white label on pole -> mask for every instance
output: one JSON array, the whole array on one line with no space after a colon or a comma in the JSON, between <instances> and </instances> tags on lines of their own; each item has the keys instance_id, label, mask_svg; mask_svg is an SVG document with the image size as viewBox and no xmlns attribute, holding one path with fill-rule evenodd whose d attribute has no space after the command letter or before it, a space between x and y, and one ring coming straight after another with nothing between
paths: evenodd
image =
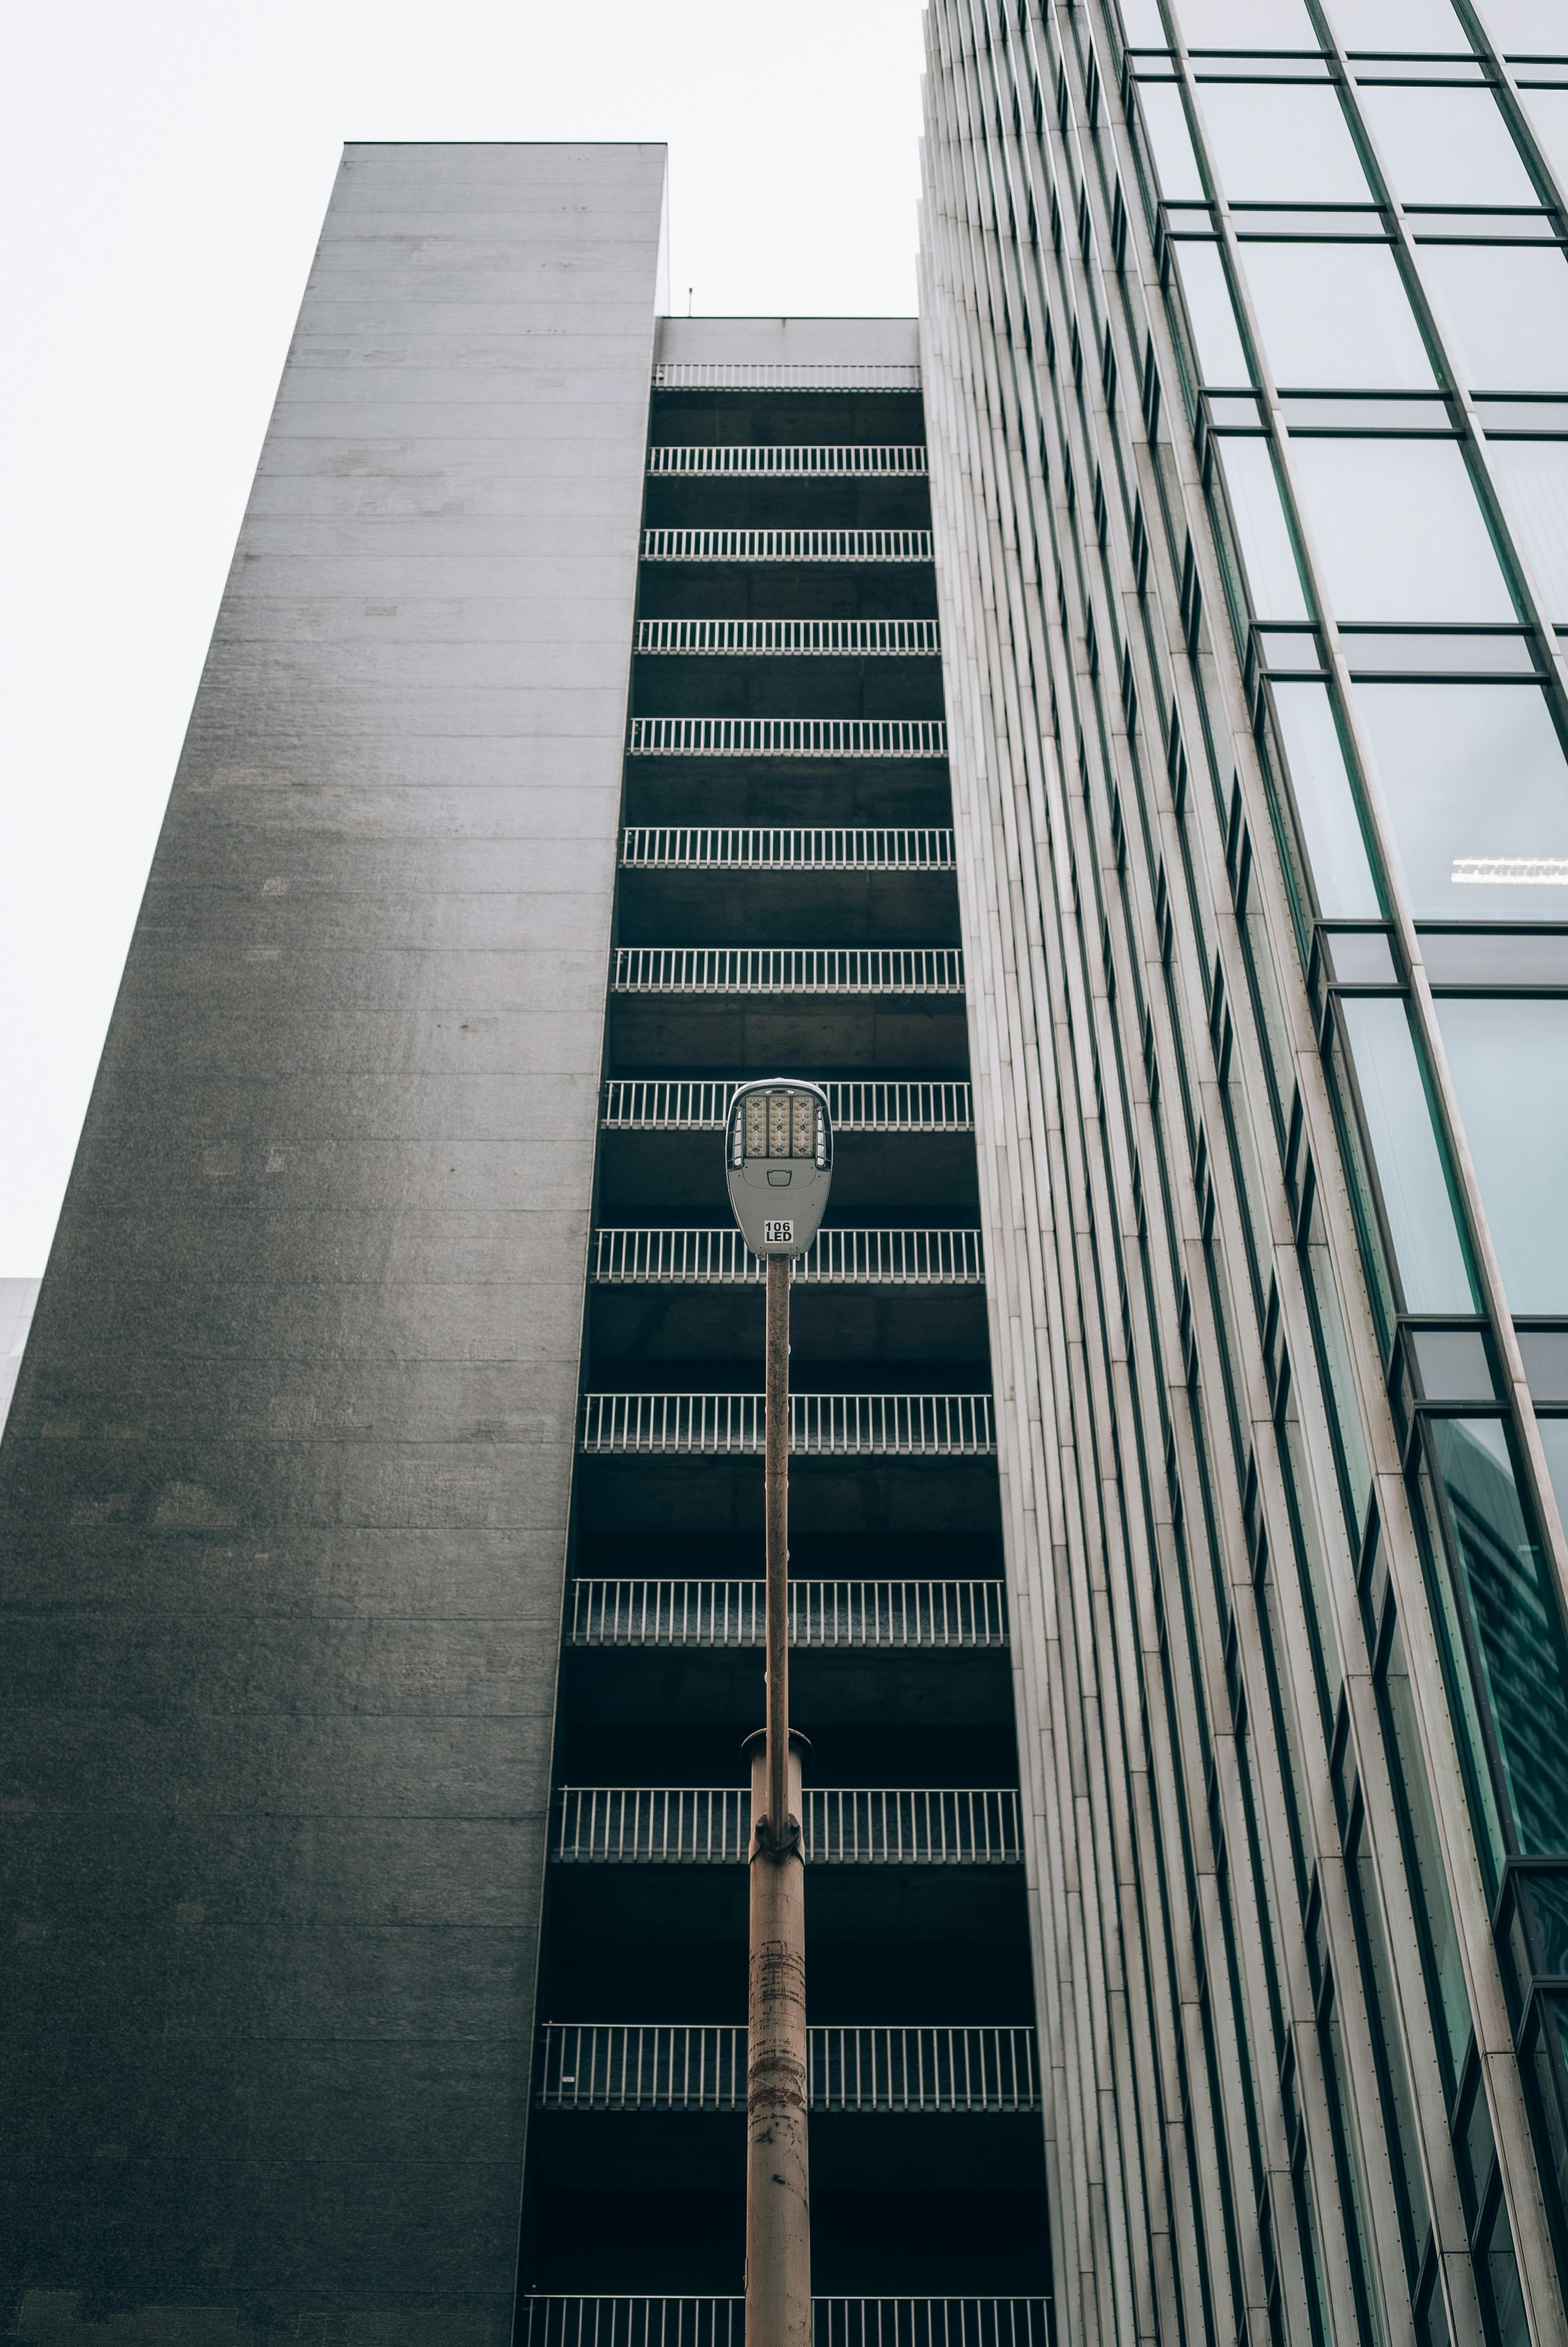
<instances>
[{"instance_id":1,"label":"white label on pole","mask_svg":"<svg viewBox=\"0 0 1568 2347\"><path fill-rule=\"evenodd\" d=\"M794 1245L794 1225L793 1220L770 1220L764 1223L764 1245Z\"/></svg>"}]
</instances>

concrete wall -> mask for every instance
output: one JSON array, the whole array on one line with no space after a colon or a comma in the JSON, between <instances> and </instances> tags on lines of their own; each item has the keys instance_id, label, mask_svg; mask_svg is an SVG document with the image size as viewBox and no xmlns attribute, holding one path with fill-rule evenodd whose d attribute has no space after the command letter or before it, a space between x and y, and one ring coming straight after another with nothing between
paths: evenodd
<instances>
[{"instance_id":1,"label":"concrete wall","mask_svg":"<svg viewBox=\"0 0 1568 2347\"><path fill-rule=\"evenodd\" d=\"M535 1963L665 159L651 146L355 146L345 152L241 538L121 990L0 1461L0 1589L7 1614L6 1896L0 2328L42 2342L339 2337L302 2317L352 2314L354 2341L492 2345L507 2336L525 2135Z\"/></svg>"},{"instance_id":2,"label":"concrete wall","mask_svg":"<svg viewBox=\"0 0 1568 2347\"><path fill-rule=\"evenodd\" d=\"M694 362L918 365L919 329L917 318L765 317L736 319L664 317L659 323L656 355L661 363Z\"/></svg>"},{"instance_id":3,"label":"concrete wall","mask_svg":"<svg viewBox=\"0 0 1568 2347\"><path fill-rule=\"evenodd\" d=\"M0 1430L5 1426L41 1283L34 1279L0 1279Z\"/></svg>"}]
</instances>

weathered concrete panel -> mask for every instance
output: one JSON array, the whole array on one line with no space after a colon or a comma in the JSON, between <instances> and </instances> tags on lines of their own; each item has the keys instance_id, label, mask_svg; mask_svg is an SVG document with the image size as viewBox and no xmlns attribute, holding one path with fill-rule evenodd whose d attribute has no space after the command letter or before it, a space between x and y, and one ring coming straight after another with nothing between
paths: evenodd
<instances>
[{"instance_id":1,"label":"weathered concrete panel","mask_svg":"<svg viewBox=\"0 0 1568 2347\"><path fill-rule=\"evenodd\" d=\"M355 146L345 152L159 846L0 1461L0 1587L9 1616L3 1835L7 1854L0 2319L30 2337L174 2339L305 2336L304 2315L354 2317L354 2337L497 2347L510 2330L557 1659L664 179L664 149L656 146Z\"/></svg>"}]
</instances>

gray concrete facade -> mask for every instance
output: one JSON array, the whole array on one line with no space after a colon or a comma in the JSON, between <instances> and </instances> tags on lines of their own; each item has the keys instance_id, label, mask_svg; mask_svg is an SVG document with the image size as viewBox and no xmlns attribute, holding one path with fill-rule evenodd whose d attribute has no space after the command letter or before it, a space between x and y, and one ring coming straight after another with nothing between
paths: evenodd
<instances>
[{"instance_id":1,"label":"gray concrete facade","mask_svg":"<svg viewBox=\"0 0 1568 2347\"><path fill-rule=\"evenodd\" d=\"M0 2211L0 2318L34 2341L345 2338L497 2344L510 2334L552 1727L665 171L662 146L353 146L344 154L198 696L0 1459L0 1551L7 1624L5 2176Z\"/></svg>"}]
</instances>

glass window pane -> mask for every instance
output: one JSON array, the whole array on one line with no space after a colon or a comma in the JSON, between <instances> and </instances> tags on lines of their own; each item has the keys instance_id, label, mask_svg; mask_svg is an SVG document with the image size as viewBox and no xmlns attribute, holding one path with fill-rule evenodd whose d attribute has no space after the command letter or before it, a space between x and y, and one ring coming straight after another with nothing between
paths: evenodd
<instances>
[{"instance_id":1,"label":"glass window pane","mask_svg":"<svg viewBox=\"0 0 1568 2347\"><path fill-rule=\"evenodd\" d=\"M1252 374L1242 343L1219 246L1212 241L1181 240L1171 245L1194 341L1200 380L1208 386L1235 388L1251 384Z\"/></svg>"},{"instance_id":2,"label":"glass window pane","mask_svg":"<svg viewBox=\"0 0 1568 2347\"><path fill-rule=\"evenodd\" d=\"M1440 307L1441 322L1450 333L1462 380L1472 389L1509 392L1568 392L1568 263L1555 250L1498 246L1428 245L1418 248L1420 270Z\"/></svg>"},{"instance_id":3,"label":"glass window pane","mask_svg":"<svg viewBox=\"0 0 1568 2347\"><path fill-rule=\"evenodd\" d=\"M1535 206L1540 200L1492 94L1488 89L1364 87L1358 97L1395 195L1404 204Z\"/></svg>"},{"instance_id":4,"label":"glass window pane","mask_svg":"<svg viewBox=\"0 0 1568 2347\"><path fill-rule=\"evenodd\" d=\"M1408 1872L1416 1904L1423 1962L1447 2095L1451 2099L1471 2029L1462 1961L1441 1853L1441 1847L1400 1628L1397 1622L1391 1635L1379 1689L1380 1711L1406 1850Z\"/></svg>"},{"instance_id":5,"label":"glass window pane","mask_svg":"<svg viewBox=\"0 0 1568 2347\"><path fill-rule=\"evenodd\" d=\"M1554 174L1561 189L1568 179L1568 89L1532 89L1522 92L1522 101L1550 168Z\"/></svg>"},{"instance_id":6,"label":"glass window pane","mask_svg":"<svg viewBox=\"0 0 1568 2347\"><path fill-rule=\"evenodd\" d=\"M1362 1818L1353 1848L1347 1851L1347 1878L1388 2143L1408 2278L1413 2284L1418 2278L1430 2228L1418 2125L1403 2046L1400 2003L1382 1913L1378 1885Z\"/></svg>"},{"instance_id":7,"label":"glass window pane","mask_svg":"<svg viewBox=\"0 0 1568 2347\"><path fill-rule=\"evenodd\" d=\"M1321 911L1328 917L1378 917L1380 911L1337 725L1327 686L1305 683L1276 683L1273 692L1299 825Z\"/></svg>"},{"instance_id":8,"label":"glass window pane","mask_svg":"<svg viewBox=\"0 0 1568 2347\"><path fill-rule=\"evenodd\" d=\"M1138 105L1143 122L1161 195L1169 202L1202 201L1205 194L1178 85L1169 82L1142 82L1138 84Z\"/></svg>"},{"instance_id":9,"label":"glass window pane","mask_svg":"<svg viewBox=\"0 0 1568 2347\"><path fill-rule=\"evenodd\" d=\"M1188 48L1227 50L1318 50L1320 46L1302 0L1176 0L1175 12Z\"/></svg>"},{"instance_id":10,"label":"glass window pane","mask_svg":"<svg viewBox=\"0 0 1568 2347\"><path fill-rule=\"evenodd\" d=\"M1269 443L1261 437L1235 438L1224 436L1214 442L1235 521L1252 606L1256 619L1279 621L1308 618L1309 614L1290 535L1287 528Z\"/></svg>"},{"instance_id":11,"label":"glass window pane","mask_svg":"<svg viewBox=\"0 0 1568 2347\"><path fill-rule=\"evenodd\" d=\"M1479 2250L1477 2270L1489 2316L1489 2335L1498 2347L1531 2347L1531 2333L1505 2202L1500 2189L1494 2198Z\"/></svg>"},{"instance_id":12,"label":"glass window pane","mask_svg":"<svg viewBox=\"0 0 1568 2347\"><path fill-rule=\"evenodd\" d=\"M1481 0L1480 14L1493 42L1503 54L1568 56L1568 15L1560 0Z\"/></svg>"},{"instance_id":13,"label":"glass window pane","mask_svg":"<svg viewBox=\"0 0 1568 2347\"><path fill-rule=\"evenodd\" d=\"M1517 1315L1568 1314L1568 999L1440 998L1438 1015L1510 1307Z\"/></svg>"},{"instance_id":14,"label":"glass window pane","mask_svg":"<svg viewBox=\"0 0 1568 2347\"><path fill-rule=\"evenodd\" d=\"M1499 1419L1438 1419L1431 1424L1451 1536L1460 1559L1463 1585L1520 1846L1527 1856L1568 1849L1568 1659L1550 1569L1531 1532L1521 1501L1509 1430Z\"/></svg>"},{"instance_id":15,"label":"glass window pane","mask_svg":"<svg viewBox=\"0 0 1568 2347\"><path fill-rule=\"evenodd\" d=\"M1425 1085L1403 999L1391 998L1342 998L1341 1008L1407 1310L1418 1313L1471 1312L1475 1300L1454 1217L1447 1175L1432 1123Z\"/></svg>"},{"instance_id":16,"label":"glass window pane","mask_svg":"<svg viewBox=\"0 0 1568 2347\"><path fill-rule=\"evenodd\" d=\"M1528 685L1358 684L1356 698L1391 823L1412 907L1418 918L1531 921L1568 919L1568 766L1543 694Z\"/></svg>"},{"instance_id":17,"label":"glass window pane","mask_svg":"<svg viewBox=\"0 0 1568 2347\"><path fill-rule=\"evenodd\" d=\"M1337 40L1348 52L1427 54L1468 53L1471 47L1449 0L1326 0L1326 10Z\"/></svg>"},{"instance_id":18,"label":"glass window pane","mask_svg":"<svg viewBox=\"0 0 1568 2347\"><path fill-rule=\"evenodd\" d=\"M1256 84L1204 85L1200 95L1212 162L1231 201L1328 202L1368 203L1371 195L1337 97L1330 88Z\"/></svg>"},{"instance_id":19,"label":"glass window pane","mask_svg":"<svg viewBox=\"0 0 1568 2347\"><path fill-rule=\"evenodd\" d=\"M1544 616L1555 624L1568 624L1568 441L1544 442L1493 442L1488 445L1487 459L1524 559L1530 564L1545 606Z\"/></svg>"},{"instance_id":20,"label":"glass window pane","mask_svg":"<svg viewBox=\"0 0 1568 2347\"><path fill-rule=\"evenodd\" d=\"M1433 386L1434 374L1396 261L1387 248L1374 245L1248 242L1243 249L1243 263L1266 357L1276 384L1286 390L1422 390ZM1568 287L1568 267L1561 272Z\"/></svg>"},{"instance_id":21,"label":"glass window pane","mask_svg":"<svg viewBox=\"0 0 1568 2347\"><path fill-rule=\"evenodd\" d=\"M1334 616L1341 621L1438 621L1509 620L1517 616L1458 446L1440 441L1292 438L1289 463L1303 501Z\"/></svg>"},{"instance_id":22,"label":"glass window pane","mask_svg":"<svg viewBox=\"0 0 1568 2347\"><path fill-rule=\"evenodd\" d=\"M1120 11L1127 44L1135 48L1162 48L1167 46L1168 36L1155 0L1120 0Z\"/></svg>"},{"instance_id":23,"label":"glass window pane","mask_svg":"<svg viewBox=\"0 0 1568 2347\"><path fill-rule=\"evenodd\" d=\"M1568 1418L1542 1417L1538 1424L1560 1515L1568 1522Z\"/></svg>"}]
</instances>

